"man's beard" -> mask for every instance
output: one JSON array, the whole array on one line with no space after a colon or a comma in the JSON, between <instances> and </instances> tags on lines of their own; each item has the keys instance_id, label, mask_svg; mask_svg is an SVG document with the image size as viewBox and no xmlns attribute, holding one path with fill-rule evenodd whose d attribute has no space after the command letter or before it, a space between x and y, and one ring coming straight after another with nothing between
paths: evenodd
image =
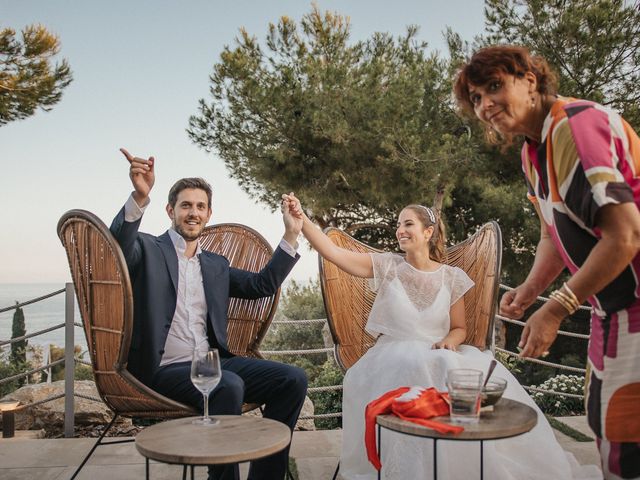
<instances>
[{"instance_id":1,"label":"man's beard","mask_svg":"<svg viewBox=\"0 0 640 480\"><path fill-rule=\"evenodd\" d=\"M200 228L197 232L196 234L193 234L185 232L179 225L175 224L174 225L174 230L179 234L187 241L192 241L197 240L200 236L204 228L204 227Z\"/></svg>"}]
</instances>

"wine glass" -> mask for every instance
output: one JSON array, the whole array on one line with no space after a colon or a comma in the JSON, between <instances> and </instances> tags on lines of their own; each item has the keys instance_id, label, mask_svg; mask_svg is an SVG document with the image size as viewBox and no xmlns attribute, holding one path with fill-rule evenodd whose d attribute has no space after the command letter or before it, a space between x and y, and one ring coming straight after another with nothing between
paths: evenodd
<instances>
[{"instance_id":1,"label":"wine glass","mask_svg":"<svg viewBox=\"0 0 640 480\"><path fill-rule=\"evenodd\" d=\"M193 421L194 424L213 426L219 423L217 419L209 417L208 412L208 398L211 391L216 387L220 380L222 374L218 350L209 348L199 348L195 347L191 367L191 380L195 387L203 394L204 400L204 416Z\"/></svg>"}]
</instances>

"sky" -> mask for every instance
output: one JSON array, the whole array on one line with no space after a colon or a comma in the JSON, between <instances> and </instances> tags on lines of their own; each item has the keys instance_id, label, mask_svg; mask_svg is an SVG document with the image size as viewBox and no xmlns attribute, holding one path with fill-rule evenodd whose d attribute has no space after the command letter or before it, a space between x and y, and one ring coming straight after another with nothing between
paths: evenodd
<instances>
[{"instance_id":1,"label":"sky","mask_svg":"<svg viewBox=\"0 0 640 480\"><path fill-rule=\"evenodd\" d=\"M208 99L209 76L225 45L233 46L241 26L263 42L269 23L276 23L283 14L297 21L312 9L312 3L299 0L143 0L0 0L0 29L11 28L18 32L28 25L39 22L61 39L61 51L57 58L67 58L75 78L53 109L0 127L0 201L4 209L0 238L0 283L53 283L70 281L67 259L56 233L57 222L65 211L76 208L92 211L108 225L132 190L128 175L128 163L117 149L125 146L133 155L156 158L156 182L140 230L160 235L170 224L164 209L169 188L180 177L201 176L211 182L214 191L212 223L239 222L258 230L275 248L283 233L282 215L249 198L229 175L217 153L207 153L191 142L186 133L189 116L197 114L198 99ZM317 0L317 7L350 17L352 41L365 40L375 32L388 32L396 36L403 34L412 23L420 27L419 39L428 41L431 49L446 52L443 33L448 26L469 40L484 29L483 4L482 0ZM300 249L302 257L289 277L301 282L317 276L317 255L303 244Z\"/></svg>"}]
</instances>

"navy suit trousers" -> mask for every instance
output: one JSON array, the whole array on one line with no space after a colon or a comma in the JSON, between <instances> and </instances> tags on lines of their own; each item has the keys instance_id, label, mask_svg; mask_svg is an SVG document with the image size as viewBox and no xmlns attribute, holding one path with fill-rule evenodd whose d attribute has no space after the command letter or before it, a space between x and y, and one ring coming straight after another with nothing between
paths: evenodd
<instances>
[{"instance_id":1,"label":"navy suit trousers","mask_svg":"<svg viewBox=\"0 0 640 480\"><path fill-rule=\"evenodd\" d=\"M283 422L293 431L305 398L307 386L306 372L297 367L267 360L241 357L221 358L223 373L219 384L209 396L209 413L213 415L241 415L243 402L264 405L263 417ZM180 362L161 367L153 377L151 388L172 399L190 405L202 411L204 406L202 393L194 387L190 379L190 362ZM288 459L289 446L283 451L251 463L248 480L281 480L285 477ZM214 480L239 480L238 464L209 467L209 479Z\"/></svg>"}]
</instances>

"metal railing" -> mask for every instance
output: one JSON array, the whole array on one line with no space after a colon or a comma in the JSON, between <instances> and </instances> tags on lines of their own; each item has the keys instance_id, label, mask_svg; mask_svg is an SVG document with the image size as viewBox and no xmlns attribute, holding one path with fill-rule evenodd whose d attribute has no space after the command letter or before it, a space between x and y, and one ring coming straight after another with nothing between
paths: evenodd
<instances>
[{"instance_id":1,"label":"metal railing","mask_svg":"<svg viewBox=\"0 0 640 480\"><path fill-rule=\"evenodd\" d=\"M0 313L8 311L43 300L62 293L65 293L65 322L30 334L8 340L0 340L0 347L11 344L61 328L65 328L65 350L64 358L25 372L5 378L0 380L0 385L29 376L40 371L51 369L54 365L65 364L65 382L64 394L54 395L33 403L20 405L17 411L65 397L64 434L67 438L74 436L74 401L75 397L101 402L100 398L74 392L74 375L76 363L91 364L75 358L74 329L83 325L75 322L75 295L72 283L66 283L65 288L37 298L4 308L0 308ZM311 355L332 352L334 347L319 348L298 350L262 350L262 354L268 356ZM520 360L546 366L583 374L585 369L560 364L532 358L525 358ZM326 323L326 319L311 319L309 320L284 320L274 321L272 325L293 326L305 326L321 323ZM534 386L522 385L527 391L571 398L585 398L581 395L543 389ZM310 394L322 392L342 390L342 385L328 385L308 388ZM343 412L333 412L301 417L299 419L315 419L340 417ZM590 336L560 330L558 334L586 341ZM523 326L524 322L496 315L496 318L503 322ZM496 351L511 357L518 357L518 353L497 347ZM505 285L500 285L500 289L507 290L512 288ZM544 297L537 297L541 302L549 301ZM591 308L582 306L583 311Z\"/></svg>"},{"instance_id":2,"label":"metal railing","mask_svg":"<svg viewBox=\"0 0 640 480\"><path fill-rule=\"evenodd\" d=\"M65 339L64 358L56 361L50 362L40 367L23 372L0 380L0 385L8 383L19 379L26 378L35 373L47 370L51 372L52 367L61 364L65 365L65 385L64 394L53 395L39 401L26 404L22 404L17 407L16 412L61 398L65 397L64 433L65 437L70 438L74 436L74 386L75 360L74 327L82 327L80 323L75 323L74 317L75 295L72 283L66 283L64 288L24 302L0 309L0 314L9 311L44 300L63 293L65 294L65 322L27 335L6 340L0 341L0 347L12 344L50 332L58 329L65 328Z\"/></svg>"}]
</instances>

